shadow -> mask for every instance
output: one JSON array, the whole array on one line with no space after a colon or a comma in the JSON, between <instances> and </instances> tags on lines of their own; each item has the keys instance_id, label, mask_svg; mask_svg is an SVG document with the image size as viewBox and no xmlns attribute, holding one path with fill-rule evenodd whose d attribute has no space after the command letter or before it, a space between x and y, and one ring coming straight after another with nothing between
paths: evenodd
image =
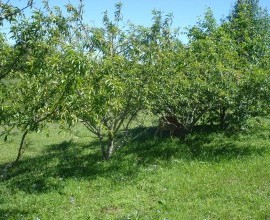
<instances>
[{"instance_id":1,"label":"shadow","mask_svg":"<svg viewBox=\"0 0 270 220\"><path fill-rule=\"evenodd\" d=\"M24 219L24 217L29 215L30 213L31 212L25 211L24 211L17 209L13 208L5 209L0 208L0 220L15 219Z\"/></svg>"},{"instance_id":2,"label":"shadow","mask_svg":"<svg viewBox=\"0 0 270 220\"><path fill-rule=\"evenodd\" d=\"M207 162L219 162L222 160L231 160L236 158L240 158L247 157L253 155L261 155L266 152L267 148L263 146L257 148L244 142L238 141L237 136L233 136L231 133L229 139L226 134L216 134L216 137L212 137L215 135L213 133L208 135L203 133L199 134L196 134L188 137L185 141L185 143L189 148L192 154L192 159L199 160Z\"/></svg>"},{"instance_id":3,"label":"shadow","mask_svg":"<svg viewBox=\"0 0 270 220\"><path fill-rule=\"evenodd\" d=\"M129 144L128 148L123 149L124 155L119 155L122 157L125 155L137 155L140 160L141 164L147 164L162 160L163 161L168 161L173 158L177 158L185 160L200 160L206 162L219 162L222 160L229 160L242 157L247 157L253 155L263 155L267 150L267 146L259 146L255 147L248 143L239 139L239 131L237 134L233 131L221 129L219 125L204 125L195 127L192 133L187 135L185 138L170 138L170 136L155 136L155 127L151 128L134 141Z\"/></svg>"},{"instance_id":4,"label":"shadow","mask_svg":"<svg viewBox=\"0 0 270 220\"><path fill-rule=\"evenodd\" d=\"M236 158L247 157L253 155L260 155L264 154L267 150L267 146L259 146L255 147L249 142L240 138L245 134L239 130L237 131L234 129L223 129L218 125L202 125L195 127L194 132L185 139L185 144L188 146L192 153L192 159L201 160L208 162L218 162L222 160L231 160Z\"/></svg>"},{"instance_id":5,"label":"shadow","mask_svg":"<svg viewBox=\"0 0 270 220\"><path fill-rule=\"evenodd\" d=\"M235 141L236 136L232 139L225 134L212 127L197 127L192 134L187 135L185 139L181 139L166 137L159 137L155 136L156 127L145 128L142 127L131 130L130 137L137 137L116 152L109 161L104 162L101 158L99 142L93 141L88 144L77 143L70 141L65 141L61 143L46 146L42 155L30 158L26 158L20 162L10 170L5 179L7 187L16 190L21 190L30 194L46 193L52 190L62 193L65 186L65 180L69 178L81 178L85 179L106 178L113 182L113 184L132 184L132 181L137 181L136 178L142 168L156 164L169 165L171 160L175 158L182 159L187 161L198 160L209 162L218 162L222 160L230 160L236 158L249 156L255 154L263 154L267 148L263 146L259 148L250 145ZM0 168L4 166L3 163ZM4 211L1 212L5 215Z\"/></svg>"},{"instance_id":6,"label":"shadow","mask_svg":"<svg viewBox=\"0 0 270 220\"><path fill-rule=\"evenodd\" d=\"M42 155L31 158L26 158L20 161L14 166L10 168L5 180L8 184L9 187L14 187L28 193L45 193L53 189L56 190L61 190L63 187L63 179L70 177L81 177L86 176L90 178L94 175L93 174L98 172L96 166L100 160L101 156L97 153L88 153L93 148L93 143L86 145L78 144L71 141L65 141L61 143L52 145L46 147ZM88 170L90 166L92 171Z\"/></svg>"},{"instance_id":7,"label":"shadow","mask_svg":"<svg viewBox=\"0 0 270 220\"><path fill-rule=\"evenodd\" d=\"M65 180L69 178L76 178L93 179L103 177L109 179L117 184L122 181L126 181L138 172L137 168L130 166L131 161L118 161L118 157L114 157L109 161L104 162L101 158L99 143L94 141L88 144L80 144L69 141L64 141L64 142L47 146L42 155L31 158L26 158L20 161L14 166L10 168L4 180L7 187L11 188L11 190L20 190L32 194L47 193L53 191L51 190L58 191L61 195L65 186ZM4 164L0 164L0 168L4 167Z\"/></svg>"},{"instance_id":8,"label":"shadow","mask_svg":"<svg viewBox=\"0 0 270 220\"><path fill-rule=\"evenodd\" d=\"M30 214L29 208L28 207L28 211L22 210L15 208L3 208L2 205L3 203L4 205L5 201L1 196L0 199L0 220L15 219L24 219L24 217Z\"/></svg>"},{"instance_id":9,"label":"shadow","mask_svg":"<svg viewBox=\"0 0 270 220\"><path fill-rule=\"evenodd\" d=\"M176 138L171 138L169 134L165 134L161 136L155 135L156 127L151 127L143 131L143 128L138 128L131 131L135 133L140 133L140 135L128 145L128 147L121 149L121 152L117 156L120 160L126 156L124 155L133 155L134 158L137 158L139 164L144 165L150 164L155 162L158 160L162 160L167 161L173 156L177 154L177 152L182 151L185 147L180 139Z\"/></svg>"}]
</instances>

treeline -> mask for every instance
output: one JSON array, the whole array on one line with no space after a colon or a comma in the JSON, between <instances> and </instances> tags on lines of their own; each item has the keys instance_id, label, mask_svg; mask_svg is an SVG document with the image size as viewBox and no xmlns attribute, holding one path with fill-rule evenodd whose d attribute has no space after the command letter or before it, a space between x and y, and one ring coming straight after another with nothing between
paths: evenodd
<instances>
[{"instance_id":1,"label":"treeline","mask_svg":"<svg viewBox=\"0 0 270 220\"><path fill-rule=\"evenodd\" d=\"M103 159L107 159L130 138L129 132L139 113L174 117L181 126L181 137L191 132L196 124L219 124L221 128L231 129L243 126L248 118L254 116L264 116L269 114L270 66L269 60L270 50L270 25L268 12L260 7L258 0L237 0L228 17L219 23L215 19L210 8L206 11L204 17L194 26L188 29L188 43L184 44L179 39L179 32L172 28L173 19L171 15L164 15L159 11L153 11L153 21L151 27L139 26L124 21L121 12L121 3L116 3L114 17L110 18L107 12L103 13L103 27L94 27L84 24L82 4L76 7L70 4L63 9L56 7L51 8L45 1L43 10L32 10L30 18L24 14L24 8L20 9L9 3L1 3L0 20L2 27L9 22L11 40L16 43L11 45L3 32L0 36L0 103L0 125L5 129L2 134L5 140L13 128L18 128L23 134L17 159L19 159L24 149L24 139L29 132L41 130L49 121L63 121L70 125L80 122L99 139ZM32 7L31 0L26 7Z\"/></svg>"}]
</instances>

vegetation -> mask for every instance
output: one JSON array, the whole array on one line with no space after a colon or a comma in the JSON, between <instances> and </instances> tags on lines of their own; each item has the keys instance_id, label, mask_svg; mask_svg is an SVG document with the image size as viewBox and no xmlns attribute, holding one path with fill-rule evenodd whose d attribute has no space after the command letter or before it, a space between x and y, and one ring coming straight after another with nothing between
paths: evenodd
<instances>
[{"instance_id":1,"label":"vegetation","mask_svg":"<svg viewBox=\"0 0 270 220\"><path fill-rule=\"evenodd\" d=\"M227 18L219 23L215 20L211 9L206 10L204 17L187 31L189 41L186 45L179 40L179 31L172 28L172 15L164 15L159 11L152 11L153 21L151 27L137 26L124 20L121 13L122 3L116 3L114 15L111 19L105 11L102 27L91 27L83 21L83 1L76 6L68 4L64 8L52 7L45 1L42 9L32 9L33 1L28 1L22 9L8 1L0 4L0 25L4 28L8 21L12 42L0 31L0 120L1 154L0 158L1 178L0 218L7 219L49 219L53 217L58 219L75 218L157 219L184 218L269 218L269 158L270 68L269 64L270 46L270 25L268 12L260 7L258 0L238 0ZM30 16L24 14L26 7L31 9ZM13 148L16 142L20 149ZM167 138L166 132L172 137Z\"/></svg>"},{"instance_id":2,"label":"vegetation","mask_svg":"<svg viewBox=\"0 0 270 220\"><path fill-rule=\"evenodd\" d=\"M204 18L188 31L190 42L186 45L182 44L177 37L178 33L171 28L172 16L168 14L164 19L160 11L153 11L153 23L151 27L136 26L132 24L125 25L121 12L121 3L116 4L114 18L110 19L107 12L104 13L102 28L92 28L82 21L82 2L77 8L70 4L66 5L67 14L57 7L51 8L48 3L44 3L44 10L33 10L31 17L27 18L20 9L7 3L2 5L2 19L11 22L11 32L15 45L9 46L3 34L1 38L1 57L8 57L1 62L1 124L6 129L3 133L5 140L13 128L19 128L22 133L17 161L23 152L25 136L30 132L41 130L48 121L67 122L70 126L79 121L83 123L99 140L102 156L106 160L128 140L130 140L130 129L140 112L144 112L157 116L173 117L177 128L177 133L181 138L190 133L197 124L219 124L223 128L242 126L251 115L265 115L269 113L269 100L268 96L269 86L269 65L265 57L269 54L269 45L270 27L268 14L259 7L258 1L237 1L228 19L218 25L210 9L206 11ZM28 2L27 6L32 6L32 2ZM252 87L253 94L249 94Z\"/></svg>"}]
</instances>

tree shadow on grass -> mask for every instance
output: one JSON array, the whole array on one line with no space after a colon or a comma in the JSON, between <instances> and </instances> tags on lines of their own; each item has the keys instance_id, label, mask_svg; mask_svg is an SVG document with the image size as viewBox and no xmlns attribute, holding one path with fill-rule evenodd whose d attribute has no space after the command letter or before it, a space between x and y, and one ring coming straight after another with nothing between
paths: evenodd
<instances>
[{"instance_id":1,"label":"tree shadow on grass","mask_svg":"<svg viewBox=\"0 0 270 220\"><path fill-rule=\"evenodd\" d=\"M126 179L122 177L130 177L138 171L135 167L130 168L128 160L128 164L124 165L124 161L121 163L114 158L112 160L105 162L101 159L98 142L93 141L88 144L75 143L71 141L64 141L64 142L47 146L42 155L30 158L26 158L20 161L13 167L9 171L4 181L6 181L6 185L12 190L20 190L30 194L45 193L55 190L61 193L65 186L65 180L69 178L86 179L105 178L110 179L116 183L120 180ZM4 164L0 165L0 169L3 170Z\"/></svg>"},{"instance_id":2,"label":"tree shadow on grass","mask_svg":"<svg viewBox=\"0 0 270 220\"><path fill-rule=\"evenodd\" d=\"M25 219L23 218L29 214L31 213L27 211L18 210L20 209L12 208L4 209L0 208L0 220L3 219L3 220L12 219L10 218L15 219Z\"/></svg>"},{"instance_id":3,"label":"tree shadow on grass","mask_svg":"<svg viewBox=\"0 0 270 220\"><path fill-rule=\"evenodd\" d=\"M237 142L237 137L231 138L220 132L217 132L210 128L198 129L192 134L187 136L184 140L175 138L155 136L155 127L149 128L137 128L132 130L131 136L139 136L121 149L107 162L102 161L100 152L98 142L94 141L88 144L76 143L71 141L67 141L57 144L46 146L42 155L35 157L24 159L11 169L6 179L7 185L12 190L21 190L28 193L44 193L55 190L61 193L65 186L65 180L70 178L85 179L105 178L112 181L115 184L122 184L123 181L136 181L136 177L142 168L159 162L165 165L170 163L171 159L175 158L189 161L196 160L200 160L208 162L218 162L221 160L228 160L241 157L245 157L256 154L263 154L267 148L263 146L254 148L247 143ZM1 170L4 165L0 165Z\"/></svg>"},{"instance_id":4,"label":"tree shadow on grass","mask_svg":"<svg viewBox=\"0 0 270 220\"><path fill-rule=\"evenodd\" d=\"M212 162L218 162L222 160L230 160L240 158L248 157L254 155L262 155L268 151L269 145L262 142L258 145L254 143L259 140L255 132L253 137L247 134L243 133L239 131L238 132L227 130L223 130L214 125L210 126L205 125L203 126L197 126L193 134L188 136L185 141L185 144L188 146L192 153L192 159L195 159ZM257 132L260 133L259 129Z\"/></svg>"},{"instance_id":5,"label":"tree shadow on grass","mask_svg":"<svg viewBox=\"0 0 270 220\"><path fill-rule=\"evenodd\" d=\"M18 209L20 208L6 208L1 205L5 204L5 198L2 196L0 196L0 220L3 219L3 220L10 219L12 216L12 219L25 219L23 218L31 212L28 210L29 211L23 210Z\"/></svg>"},{"instance_id":6,"label":"tree shadow on grass","mask_svg":"<svg viewBox=\"0 0 270 220\"><path fill-rule=\"evenodd\" d=\"M222 160L229 160L242 157L247 157L253 155L261 155L265 153L267 149L267 146L259 146L255 147L252 144L239 139L239 133L232 133L219 129L215 126L197 126L192 134L187 135L184 139L170 138L168 134L162 137L155 136L155 128L150 129L147 133L144 133L132 143L130 144L128 148L123 149L124 155L137 155L138 158L141 158L141 163L145 164L160 160L168 161L172 158L178 158L186 160L199 160L207 162L218 162Z\"/></svg>"}]
</instances>

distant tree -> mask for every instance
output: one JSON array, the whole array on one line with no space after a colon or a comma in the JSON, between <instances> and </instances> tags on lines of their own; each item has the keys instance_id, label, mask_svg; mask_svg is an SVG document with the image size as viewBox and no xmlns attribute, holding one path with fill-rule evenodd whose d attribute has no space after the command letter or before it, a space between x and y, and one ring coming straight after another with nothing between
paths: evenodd
<instances>
[{"instance_id":1,"label":"distant tree","mask_svg":"<svg viewBox=\"0 0 270 220\"><path fill-rule=\"evenodd\" d=\"M238 54L241 59L241 64L240 68L251 65L261 66L264 65L263 59L268 53L270 46L270 19L269 15L267 11L262 9L259 4L259 0L237 0L231 12L228 17L228 22L224 23L224 26L228 25L228 30L232 38L236 41L237 45Z\"/></svg>"},{"instance_id":2,"label":"distant tree","mask_svg":"<svg viewBox=\"0 0 270 220\"><path fill-rule=\"evenodd\" d=\"M268 90L269 92L269 65L268 63L270 47L270 18L268 12L260 7L259 0L237 0L229 16L227 21L222 24L222 25L227 31L235 42L236 47L238 54L238 62L235 67L241 72L242 84L241 90L238 95L238 112L239 118L246 117L250 115L265 114L269 111L269 100L265 95Z\"/></svg>"}]
</instances>

